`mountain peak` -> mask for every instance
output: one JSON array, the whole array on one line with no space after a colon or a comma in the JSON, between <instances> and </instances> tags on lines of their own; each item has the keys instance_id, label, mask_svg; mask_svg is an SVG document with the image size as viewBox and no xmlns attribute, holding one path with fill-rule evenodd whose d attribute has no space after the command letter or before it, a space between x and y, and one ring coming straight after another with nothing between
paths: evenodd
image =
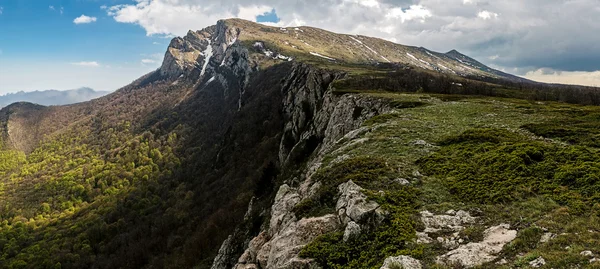
<instances>
[{"instance_id":1,"label":"mountain peak","mask_svg":"<svg viewBox=\"0 0 600 269\"><path fill-rule=\"evenodd\" d=\"M360 64L375 65L381 63L396 63L413 66L423 69L438 72L443 74L476 77L502 78L513 80L521 80L513 76L507 76L503 73L488 67L454 49L446 53L439 53L420 47L407 46L390 42L382 39L364 36L340 34L312 27L274 27L239 19L226 19L217 21L217 24L198 31L190 30L186 36L174 38L168 48L159 74L164 77L173 77L187 76L196 71L201 79L212 70L225 64L226 52L230 47L239 45L256 54L258 61L287 61L292 60L313 62L318 61L339 64ZM258 51L252 47L259 43Z\"/></svg>"}]
</instances>

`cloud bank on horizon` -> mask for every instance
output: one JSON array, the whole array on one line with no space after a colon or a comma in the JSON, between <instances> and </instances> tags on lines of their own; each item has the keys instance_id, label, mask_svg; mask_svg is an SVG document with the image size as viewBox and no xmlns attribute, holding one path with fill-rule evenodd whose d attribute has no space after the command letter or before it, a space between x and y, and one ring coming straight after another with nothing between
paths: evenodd
<instances>
[{"instance_id":1,"label":"cloud bank on horizon","mask_svg":"<svg viewBox=\"0 0 600 269\"><path fill-rule=\"evenodd\" d=\"M104 7L108 15L118 22L136 24L142 27L148 35L183 35L190 29L196 30L214 24L218 19L236 17L255 21L258 16L274 11L279 21L267 23L282 26L308 25L338 32L375 36L402 44L420 46L439 51L446 51L455 48L491 66L501 70L542 80L576 84L581 83L600 86L600 77L596 71L600 70L600 35L594 34L600 31L600 0L578 0L574 1L554 0L505 0L501 1L485 0L304 0L291 1L267 0L135 0L134 3ZM580 81L583 74L586 79Z\"/></svg>"}]
</instances>

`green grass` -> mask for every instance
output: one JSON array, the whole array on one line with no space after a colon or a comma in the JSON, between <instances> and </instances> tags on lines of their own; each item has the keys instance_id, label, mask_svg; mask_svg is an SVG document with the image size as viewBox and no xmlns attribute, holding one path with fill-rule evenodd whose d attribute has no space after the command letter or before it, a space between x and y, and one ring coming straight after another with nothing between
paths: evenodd
<instances>
[{"instance_id":1,"label":"green grass","mask_svg":"<svg viewBox=\"0 0 600 269\"><path fill-rule=\"evenodd\" d=\"M363 94L388 100L392 104L420 104L413 106L398 106L389 113L377 116L364 123L371 130L359 137L364 142L351 146L345 146L349 141L343 140L324 161L325 170L331 169L331 161L342 155L358 158L375 155L396 173L383 177L375 177L365 181L371 185L361 185L374 193L395 186L390 177L408 178L417 196L414 202L417 207L410 210L414 222L411 231L420 227L417 211L424 210L439 213L452 209L468 210L478 216L478 223L463 230L460 235L469 243L482 240L485 228L506 222L519 231L516 239L506 246L499 258L506 258L509 263L503 267L492 262L480 268L507 268L528 265L529 261L542 255L550 268L586 267L591 265L578 253L586 249L600 254L600 225L597 220L600 216L599 192L600 159L597 153L595 141L599 108L548 102L535 102L513 99L469 96L383 93L372 92ZM313 242L302 252L305 257L326 257L317 260L326 268L379 268L387 255L357 255L344 256L346 267L336 257L343 251L349 251L339 234L330 234ZM445 251L437 245L411 245L406 242L402 249L396 249L396 253L406 253L422 260L426 268L443 268L435 263L435 257ZM560 236L547 243L538 243L544 231L541 227ZM376 235L369 233L369 244L376 245ZM385 204L377 195L371 195L372 199ZM561 128L568 128L567 136L560 132ZM403 208L397 201L390 204Z\"/></svg>"}]
</instances>

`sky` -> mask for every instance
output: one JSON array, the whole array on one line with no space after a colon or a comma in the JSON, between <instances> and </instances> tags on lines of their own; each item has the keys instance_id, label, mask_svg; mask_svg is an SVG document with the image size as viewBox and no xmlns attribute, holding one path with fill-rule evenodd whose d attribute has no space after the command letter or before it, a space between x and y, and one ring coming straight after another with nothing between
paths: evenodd
<instances>
[{"instance_id":1,"label":"sky","mask_svg":"<svg viewBox=\"0 0 600 269\"><path fill-rule=\"evenodd\" d=\"M198 30L214 24L220 19L236 17L273 25L286 26L313 26L336 32L380 37L400 44L426 47L441 52L456 49L494 68L539 81L600 86L600 0L326 0L54 0L0 0L0 93L52 89L67 90L85 86L100 90L115 90L159 67L171 37L184 35L189 29Z\"/></svg>"}]
</instances>

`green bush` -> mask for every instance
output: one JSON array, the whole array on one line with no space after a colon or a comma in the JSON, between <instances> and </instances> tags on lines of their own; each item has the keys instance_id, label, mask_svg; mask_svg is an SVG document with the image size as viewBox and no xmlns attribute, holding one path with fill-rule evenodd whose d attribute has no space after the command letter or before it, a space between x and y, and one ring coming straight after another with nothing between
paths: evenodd
<instances>
[{"instance_id":1,"label":"green bush","mask_svg":"<svg viewBox=\"0 0 600 269\"><path fill-rule=\"evenodd\" d=\"M580 146L562 146L551 143L529 140L525 137L505 130L491 129L475 129L442 141L440 150L430 156L418 160L417 164L428 174L444 179L452 195L459 200L490 204L515 201L534 195L548 195L561 204L570 206L574 213L581 213L594 204L600 202L600 156L595 152Z\"/></svg>"},{"instance_id":2,"label":"green bush","mask_svg":"<svg viewBox=\"0 0 600 269\"><path fill-rule=\"evenodd\" d=\"M387 191L383 193L367 191L369 198L378 202L389 214L382 224L371 231L366 231L356 238L351 239L346 242L343 241L343 232L330 233L319 237L305 247L304 247L299 256L314 259L324 268L379 268L384 260L389 256L408 255L420 258L423 254L423 246L415 244L416 230L419 220L416 214L418 192L414 187L403 187L399 190Z\"/></svg>"},{"instance_id":3,"label":"green bush","mask_svg":"<svg viewBox=\"0 0 600 269\"><path fill-rule=\"evenodd\" d=\"M350 180L360 185L367 185L372 181L389 178L393 172L388 166L384 160L380 158L370 157L359 157L357 158L349 159L336 164L331 167L318 172L314 177L315 182L321 182L321 186L313 197L302 201L292 210L299 218L303 217L324 215L324 213L328 213L335 209L335 204L338 193L337 186Z\"/></svg>"},{"instance_id":4,"label":"green bush","mask_svg":"<svg viewBox=\"0 0 600 269\"><path fill-rule=\"evenodd\" d=\"M556 121L556 120L540 123L523 125L525 126L522 127L540 136L559 139L563 141L571 144L594 147L600 147L600 113L590 112L585 112L578 111L572 118Z\"/></svg>"}]
</instances>

